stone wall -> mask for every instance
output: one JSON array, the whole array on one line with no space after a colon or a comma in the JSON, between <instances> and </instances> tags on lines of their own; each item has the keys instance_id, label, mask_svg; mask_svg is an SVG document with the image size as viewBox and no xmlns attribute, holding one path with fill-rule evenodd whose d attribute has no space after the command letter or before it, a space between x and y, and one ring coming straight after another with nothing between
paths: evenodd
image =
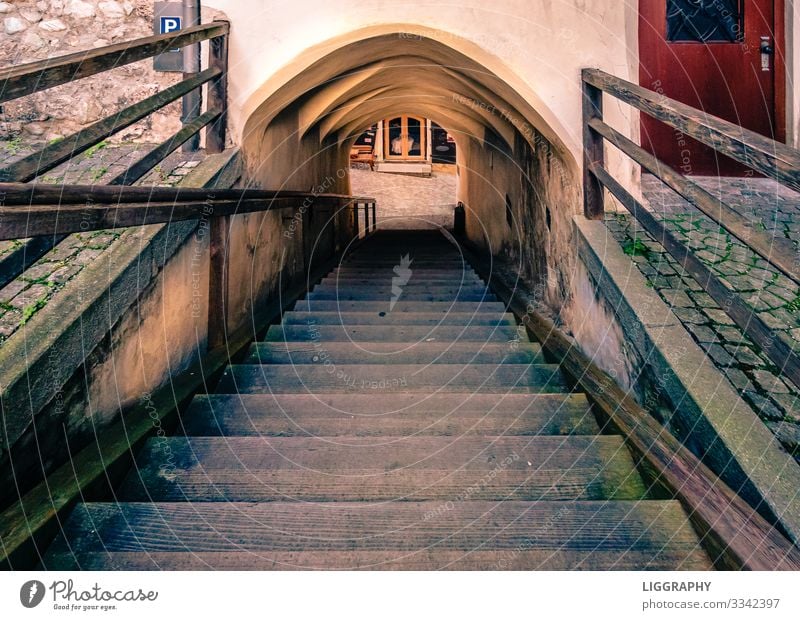
<instances>
[{"instance_id":1,"label":"stone wall","mask_svg":"<svg viewBox=\"0 0 800 620\"><path fill-rule=\"evenodd\" d=\"M12 0L0 2L0 65L19 64L103 46L153 34L153 2L146 0ZM156 93L179 79L181 74L155 72L152 68L152 59L148 59L5 103L0 114L0 140L16 140L25 142L48 141L69 135L110 114ZM110 141L162 141L180 128L180 102L176 102L140 122L117 133Z\"/></svg>"}]
</instances>

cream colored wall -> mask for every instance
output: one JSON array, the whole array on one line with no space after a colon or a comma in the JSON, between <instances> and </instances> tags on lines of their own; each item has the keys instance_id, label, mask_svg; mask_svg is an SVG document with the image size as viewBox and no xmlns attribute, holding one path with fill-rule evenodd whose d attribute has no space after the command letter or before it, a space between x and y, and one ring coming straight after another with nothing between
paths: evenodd
<instances>
[{"instance_id":1,"label":"cream colored wall","mask_svg":"<svg viewBox=\"0 0 800 620\"><path fill-rule=\"evenodd\" d=\"M232 24L229 83L231 103L230 118L237 141L241 141L244 123L251 113L280 86L322 56L347 43L370 35L403 32L422 35L439 41L475 59L503 79L529 101L542 118L539 128L550 140L552 129L579 160L581 139L580 68L596 66L628 79L636 77L636 1L602 0L527 1L523 0L469 0L448 4L426 1L380 1L367 3L357 0L328 1L314 0L291 3L261 0L215 0L206 4L226 13ZM608 114L630 130L634 125L612 105Z\"/></svg>"}]
</instances>

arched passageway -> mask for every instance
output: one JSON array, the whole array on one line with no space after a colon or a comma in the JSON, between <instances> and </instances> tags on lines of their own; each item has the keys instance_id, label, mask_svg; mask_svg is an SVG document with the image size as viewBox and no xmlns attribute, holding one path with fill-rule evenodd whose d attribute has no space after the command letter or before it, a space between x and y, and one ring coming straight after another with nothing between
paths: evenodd
<instances>
[{"instance_id":1,"label":"arched passageway","mask_svg":"<svg viewBox=\"0 0 800 620\"><path fill-rule=\"evenodd\" d=\"M571 217L577 212L579 196L578 166L570 152L537 110L510 85L480 63L480 57L469 57L441 41L418 34L407 34L409 30L362 37L357 33L330 52L332 45L312 63L298 59L298 69L287 68L285 81L253 109L243 126L241 142L248 182L262 187L350 193L349 154L351 145L366 127L393 115L413 114L431 119L454 136L457 144L457 199L466 206L466 232L471 241L515 262L522 277L538 288L551 303L560 303L567 296L571 245Z\"/></svg>"}]
</instances>

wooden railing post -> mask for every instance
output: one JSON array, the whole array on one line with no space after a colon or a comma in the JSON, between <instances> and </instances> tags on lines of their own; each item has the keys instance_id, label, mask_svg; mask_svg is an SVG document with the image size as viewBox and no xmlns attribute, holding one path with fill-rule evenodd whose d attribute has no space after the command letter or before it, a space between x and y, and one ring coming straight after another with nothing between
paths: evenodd
<instances>
[{"instance_id":1,"label":"wooden railing post","mask_svg":"<svg viewBox=\"0 0 800 620\"><path fill-rule=\"evenodd\" d=\"M364 209L364 232L366 237L370 231L369 212L369 205L368 201L363 203Z\"/></svg>"},{"instance_id":2,"label":"wooden railing post","mask_svg":"<svg viewBox=\"0 0 800 620\"><path fill-rule=\"evenodd\" d=\"M595 118L603 120L603 91L582 79L582 96L583 148L584 153L583 169L584 214L587 219L602 219L604 212L604 198L603 187L591 170L592 166L604 167L604 139L589 126L589 122Z\"/></svg>"},{"instance_id":3,"label":"wooden railing post","mask_svg":"<svg viewBox=\"0 0 800 620\"><path fill-rule=\"evenodd\" d=\"M372 201L374 202L369 203L371 204L372 212L372 232L376 232L375 231L377 227L376 222L376 202Z\"/></svg>"},{"instance_id":4,"label":"wooden railing post","mask_svg":"<svg viewBox=\"0 0 800 620\"><path fill-rule=\"evenodd\" d=\"M213 350L226 345L227 335L228 279L228 255L230 216L211 217L210 229L209 254L210 269L208 291L208 349Z\"/></svg>"},{"instance_id":5,"label":"wooden railing post","mask_svg":"<svg viewBox=\"0 0 800 620\"><path fill-rule=\"evenodd\" d=\"M359 204L357 201L352 204L353 214L353 238L355 239L359 238Z\"/></svg>"},{"instance_id":6,"label":"wooden railing post","mask_svg":"<svg viewBox=\"0 0 800 620\"><path fill-rule=\"evenodd\" d=\"M219 76L210 82L208 87L207 110L219 109L221 113L214 123L208 125L206 129L206 150L208 154L221 152L225 149L227 122L227 73L228 51L228 35L223 35L209 40L208 63L208 68L218 68L221 72Z\"/></svg>"}]
</instances>

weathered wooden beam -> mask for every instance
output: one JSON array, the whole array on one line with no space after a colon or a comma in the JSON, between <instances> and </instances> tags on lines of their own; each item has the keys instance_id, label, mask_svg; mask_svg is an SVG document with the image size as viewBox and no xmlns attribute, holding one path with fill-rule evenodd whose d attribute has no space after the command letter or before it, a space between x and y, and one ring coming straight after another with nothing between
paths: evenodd
<instances>
[{"instance_id":1,"label":"weathered wooden beam","mask_svg":"<svg viewBox=\"0 0 800 620\"><path fill-rule=\"evenodd\" d=\"M583 81L582 86L583 148L583 179L584 215L589 219L599 219L603 217L604 209L604 196L602 187L591 172L591 166L597 164L603 166L605 161L604 156L604 141L589 124L591 120L603 118L603 94L601 90Z\"/></svg>"},{"instance_id":2,"label":"weathered wooden beam","mask_svg":"<svg viewBox=\"0 0 800 620\"><path fill-rule=\"evenodd\" d=\"M229 268L229 262L230 216L212 218L210 225L209 246L209 288L208 311L208 348L227 347L228 330Z\"/></svg>"},{"instance_id":3,"label":"weathered wooden beam","mask_svg":"<svg viewBox=\"0 0 800 620\"><path fill-rule=\"evenodd\" d=\"M165 202L106 204L67 204L56 207L48 206L30 206L0 207L0 240L4 240L45 235L58 235L95 230L120 228L178 221L201 219L211 206L215 216L228 215L299 207L300 202L295 198L274 198L268 202L261 199L206 202Z\"/></svg>"},{"instance_id":4,"label":"weathered wooden beam","mask_svg":"<svg viewBox=\"0 0 800 620\"><path fill-rule=\"evenodd\" d=\"M630 157L710 218L795 282L800 283L800 256L789 239L774 236L765 231L759 230L749 221L728 205L679 173L666 166L652 155L616 130L599 120L590 120L589 125L599 134L608 140L621 151Z\"/></svg>"},{"instance_id":5,"label":"weathered wooden beam","mask_svg":"<svg viewBox=\"0 0 800 620\"><path fill-rule=\"evenodd\" d=\"M108 185L131 185L140 179L168 156L172 152L214 120L220 116L221 112L217 109L211 109L185 125L176 133L150 151L109 182Z\"/></svg>"},{"instance_id":6,"label":"weathered wooden beam","mask_svg":"<svg viewBox=\"0 0 800 620\"><path fill-rule=\"evenodd\" d=\"M800 192L800 152L785 145L747 129L597 69L583 69L582 81L600 89L695 139L763 174L774 179L795 190Z\"/></svg>"},{"instance_id":7,"label":"weathered wooden beam","mask_svg":"<svg viewBox=\"0 0 800 620\"><path fill-rule=\"evenodd\" d=\"M206 25L199 25L168 34L150 36L98 48L10 67L0 70L0 103L66 83L151 57L175 48L179 48L209 39L227 35L229 31L228 22L214 22Z\"/></svg>"},{"instance_id":8,"label":"weathered wooden beam","mask_svg":"<svg viewBox=\"0 0 800 620\"><path fill-rule=\"evenodd\" d=\"M60 241L63 237L46 237L42 236L24 240L19 246L9 250L0 257L0 289L9 283L48 252Z\"/></svg>"},{"instance_id":9,"label":"weathered wooden beam","mask_svg":"<svg viewBox=\"0 0 800 620\"><path fill-rule=\"evenodd\" d=\"M137 122L219 75L219 69L211 68L178 83L144 100L111 115L55 143L50 144L38 151L27 156L0 170L0 181L29 181L83 152L109 136Z\"/></svg>"},{"instance_id":10,"label":"weathered wooden beam","mask_svg":"<svg viewBox=\"0 0 800 620\"><path fill-rule=\"evenodd\" d=\"M206 129L206 152L211 153L222 152L225 147L227 128L227 74L228 52L228 36L214 37L209 41L208 58L208 67L220 69L220 74L208 84L207 103L208 109L219 109L221 113L214 123Z\"/></svg>"},{"instance_id":11,"label":"weathered wooden beam","mask_svg":"<svg viewBox=\"0 0 800 620\"><path fill-rule=\"evenodd\" d=\"M731 290L679 239L660 222L617 181L604 168L596 167L593 172L601 182L642 225L648 233L666 249L675 259L725 311L730 317L768 356L773 363L796 385L800 388L800 358L787 343L780 339L746 303L742 300L740 296Z\"/></svg>"},{"instance_id":12,"label":"weathered wooden beam","mask_svg":"<svg viewBox=\"0 0 800 620\"><path fill-rule=\"evenodd\" d=\"M242 200L270 200L282 198L298 198L322 201L367 201L376 202L374 198L325 193L315 194L301 191L285 190L266 190L246 188L238 189L219 189L143 186L55 185L0 182L0 206L22 205L26 206L45 205L60 205L80 203L104 203L113 204L122 203L171 202L189 201L200 202L219 200L229 201Z\"/></svg>"},{"instance_id":13,"label":"weathered wooden beam","mask_svg":"<svg viewBox=\"0 0 800 620\"><path fill-rule=\"evenodd\" d=\"M204 201L179 201L161 202L85 204L70 203L57 206L0 206L0 240L16 239L46 235L63 235L75 232L86 232L92 230L111 229L214 217L301 207L305 200L304 195L271 197L270 199L252 198L228 200L211 197ZM338 205L341 199L328 197L328 201L332 200Z\"/></svg>"},{"instance_id":14,"label":"weathered wooden beam","mask_svg":"<svg viewBox=\"0 0 800 620\"><path fill-rule=\"evenodd\" d=\"M611 426L624 437L627 444L637 456L639 466L645 468L651 477L683 505L691 521L702 536L702 543L718 567L730 569L769 570L800 570L800 550L734 492L713 472L663 427L606 373L602 370L556 327L554 323L536 311L519 289L502 281L489 261L482 260L468 248L464 248L465 257L532 335L563 369L589 396Z\"/></svg>"}]
</instances>

